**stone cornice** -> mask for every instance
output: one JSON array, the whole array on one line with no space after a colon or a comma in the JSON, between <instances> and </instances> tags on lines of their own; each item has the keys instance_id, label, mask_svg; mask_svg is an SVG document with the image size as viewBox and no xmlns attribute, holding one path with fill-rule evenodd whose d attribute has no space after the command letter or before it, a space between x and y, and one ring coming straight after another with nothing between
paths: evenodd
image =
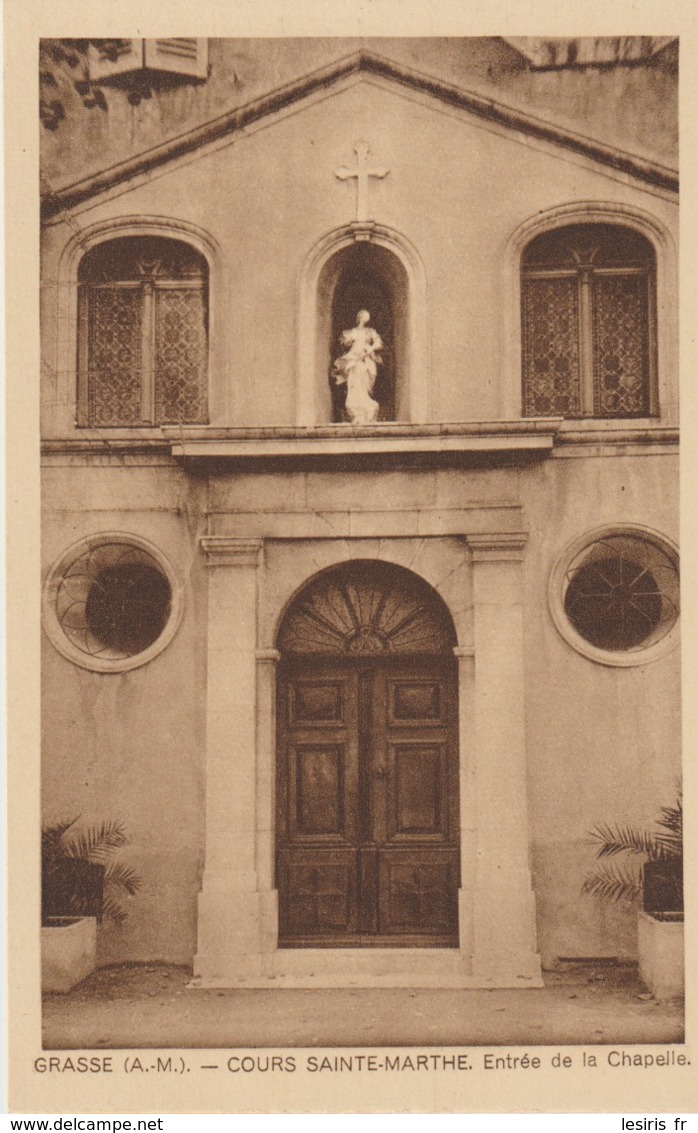
<instances>
[{"instance_id":1,"label":"stone cornice","mask_svg":"<svg viewBox=\"0 0 698 1133\"><path fill-rule=\"evenodd\" d=\"M263 540L258 538L247 538L232 536L203 536L200 540L202 549L206 557L207 566L248 567L258 567Z\"/></svg>"},{"instance_id":2,"label":"stone cornice","mask_svg":"<svg viewBox=\"0 0 698 1133\"><path fill-rule=\"evenodd\" d=\"M97 174L53 191L45 196L43 203L43 218L48 219L122 183L228 135L239 133L256 122L352 76L363 73L381 77L497 124L560 146L643 181L674 192L678 192L678 174L672 169L536 117L473 91L467 91L366 51L360 51L333 63L134 157L105 169Z\"/></svg>"},{"instance_id":3,"label":"stone cornice","mask_svg":"<svg viewBox=\"0 0 698 1133\"><path fill-rule=\"evenodd\" d=\"M544 459L550 455L562 421L557 417L512 421L489 421L436 424L383 423L365 427L340 424L306 427L273 427L254 429L203 427L162 428L163 435L170 441L172 457L189 461L204 461L213 465L250 464L284 461L287 466L321 461L326 468L328 461L340 462L424 459L475 462L485 459Z\"/></svg>"},{"instance_id":4,"label":"stone cornice","mask_svg":"<svg viewBox=\"0 0 698 1133\"><path fill-rule=\"evenodd\" d=\"M383 423L373 426L357 427L346 425L232 427L210 426L159 427L148 430L120 430L113 438L85 430L79 435L43 439L41 450L43 457L100 457L112 459L139 458L166 460L203 461L222 468L233 463L255 464L279 460L297 464L304 462L379 458L429 457L433 460L459 458L464 462L515 456L540 459L579 449L601 447L610 455L633 446L636 451L674 451L680 440L678 427L629 421L599 428L595 422L564 421L559 418L522 419L455 423Z\"/></svg>"},{"instance_id":5,"label":"stone cornice","mask_svg":"<svg viewBox=\"0 0 698 1133\"><path fill-rule=\"evenodd\" d=\"M670 426L634 424L630 419L626 423L609 428L595 428L591 421L584 427L580 427L576 422L568 421L555 438L555 445L588 445L595 444L626 445L630 444L643 446L656 445L676 446L679 442L679 428Z\"/></svg>"},{"instance_id":6,"label":"stone cornice","mask_svg":"<svg viewBox=\"0 0 698 1133\"><path fill-rule=\"evenodd\" d=\"M494 533L472 534L467 536L467 543L471 551L473 562L504 561L522 561L528 536L525 532L498 532Z\"/></svg>"}]
</instances>

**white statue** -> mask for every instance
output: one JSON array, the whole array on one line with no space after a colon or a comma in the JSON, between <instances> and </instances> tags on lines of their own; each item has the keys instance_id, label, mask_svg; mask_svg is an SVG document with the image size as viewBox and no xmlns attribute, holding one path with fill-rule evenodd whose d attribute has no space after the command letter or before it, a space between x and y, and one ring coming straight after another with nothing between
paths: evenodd
<instances>
[{"instance_id":1,"label":"white statue","mask_svg":"<svg viewBox=\"0 0 698 1133\"><path fill-rule=\"evenodd\" d=\"M365 310L360 310L357 315L356 326L342 332L340 342L346 353L332 363L336 384L347 384L346 410L352 424L361 425L376 422L381 405L372 396L377 374L377 366L383 362L378 352L383 349L383 343L376 330L369 326L370 314Z\"/></svg>"}]
</instances>

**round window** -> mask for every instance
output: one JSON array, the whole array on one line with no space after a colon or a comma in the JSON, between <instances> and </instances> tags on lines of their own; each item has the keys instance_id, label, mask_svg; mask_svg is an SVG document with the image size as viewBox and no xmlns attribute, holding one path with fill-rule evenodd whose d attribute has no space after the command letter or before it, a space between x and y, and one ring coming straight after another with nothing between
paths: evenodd
<instances>
[{"instance_id":1,"label":"round window","mask_svg":"<svg viewBox=\"0 0 698 1133\"><path fill-rule=\"evenodd\" d=\"M62 653L81 666L99 671L121 671L145 663L165 646L175 631L179 618L178 588L172 569L162 555L143 541L127 536L99 536L83 542L65 554L50 574L45 589L45 625L51 640Z\"/></svg>"},{"instance_id":2,"label":"round window","mask_svg":"<svg viewBox=\"0 0 698 1133\"><path fill-rule=\"evenodd\" d=\"M551 608L558 628L566 639L587 656L608 664L631 665L653 659L672 645L679 614L679 586L678 563L675 550L657 536L634 529L614 529L597 533L596 537L579 542L558 561L551 582Z\"/></svg>"}]
</instances>

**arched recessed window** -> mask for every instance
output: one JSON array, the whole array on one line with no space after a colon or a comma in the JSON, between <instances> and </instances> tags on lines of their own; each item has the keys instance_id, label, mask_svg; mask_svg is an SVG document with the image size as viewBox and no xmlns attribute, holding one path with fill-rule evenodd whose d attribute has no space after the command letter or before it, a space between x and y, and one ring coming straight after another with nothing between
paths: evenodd
<instances>
[{"instance_id":1,"label":"arched recessed window","mask_svg":"<svg viewBox=\"0 0 698 1133\"><path fill-rule=\"evenodd\" d=\"M183 241L146 236L112 239L88 251L79 265L78 424L84 426L134 426L204 422L207 418L208 350L207 345L207 310L208 268L203 256Z\"/></svg>"},{"instance_id":2,"label":"arched recessed window","mask_svg":"<svg viewBox=\"0 0 698 1133\"><path fill-rule=\"evenodd\" d=\"M633 230L616 225L597 223L568 225L539 235L525 248L522 264L522 302L523 412L526 417L547 416L610 418L646 417L656 413L655 254L649 241Z\"/></svg>"}]
</instances>

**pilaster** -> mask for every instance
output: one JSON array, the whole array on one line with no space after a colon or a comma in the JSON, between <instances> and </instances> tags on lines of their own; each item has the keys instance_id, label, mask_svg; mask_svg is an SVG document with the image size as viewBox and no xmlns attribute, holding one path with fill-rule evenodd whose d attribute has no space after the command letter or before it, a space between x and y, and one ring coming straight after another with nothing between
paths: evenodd
<instances>
[{"instance_id":1,"label":"pilaster","mask_svg":"<svg viewBox=\"0 0 698 1133\"><path fill-rule=\"evenodd\" d=\"M475 678L473 704L473 730L477 769L472 781L477 795L477 841L473 917L473 974L496 980L505 972L514 973L524 982L541 981L540 959L536 951L535 910L529 863L529 836L526 771L522 562L527 538L524 533L495 533L468 536L473 568Z\"/></svg>"},{"instance_id":2,"label":"pilaster","mask_svg":"<svg viewBox=\"0 0 698 1133\"><path fill-rule=\"evenodd\" d=\"M458 896L459 946L463 971L468 974L472 973L472 962L474 942L474 864L477 859L477 764L476 739L474 726L475 706L475 650L471 647L456 647L453 651L458 663L459 749L460 825L461 885Z\"/></svg>"},{"instance_id":3,"label":"pilaster","mask_svg":"<svg viewBox=\"0 0 698 1133\"><path fill-rule=\"evenodd\" d=\"M262 540L224 536L205 536L200 541L209 568L208 619L207 737L206 783L206 863L199 903L199 937L195 973L208 979L233 970L244 974L258 971L261 962L259 901L256 853L257 812L256 657L257 572L262 552Z\"/></svg>"}]
</instances>

